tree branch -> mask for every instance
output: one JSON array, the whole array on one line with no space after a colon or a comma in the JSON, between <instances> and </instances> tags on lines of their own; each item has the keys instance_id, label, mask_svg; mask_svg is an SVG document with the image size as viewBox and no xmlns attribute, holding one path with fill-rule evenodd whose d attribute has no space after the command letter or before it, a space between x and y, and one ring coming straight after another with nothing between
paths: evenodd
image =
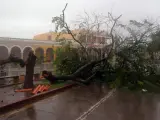
<instances>
[{"instance_id":1,"label":"tree branch","mask_svg":"<svg viewBox=\"0 0 160 120\"><path fill-rule=\"evenodd\" d=\"M111 26L110 36L111 34L112 44L109 54L108 55L109 57L111 53L112 53L115 42L114 38L113 33L114 28L117 22L120 18L122 15L121 15L114 19L112 15L109 13L109 14L111 18L114 22L112 28Z\"/></svg>"},{"instance_id":2,"label":"tree branch","mask_svg":"<svg viewBox=\"0 0 160 120\"><path fill-rule=\"evenodd\" d=\"M65 13L64 13L68 4L67 2L65 6L65 7L62 12L63 14L63 25L65 26L63 26L72 37L74 41L78 43L82 48L83 49L87 56L88 58L88 53L86 49L81 42L77 40L69 28L67 24L67 22L66 24L64 17L65 19Z\"/></svg>"},{"instance_id":3,"label":"tree branch","mask_svg":"<svg viewBox=\"0 0 160 120\"><path fill-rule=\"evenodd\" d=\"M11 62L15 63L19 63L21 67L24 67L25 66L25 62L21 59L16 57L10 56L9 58L5 60L1 60L0 62L0 66L5 65L3 64L13 63Z\"/></svg>"}]
</instances>

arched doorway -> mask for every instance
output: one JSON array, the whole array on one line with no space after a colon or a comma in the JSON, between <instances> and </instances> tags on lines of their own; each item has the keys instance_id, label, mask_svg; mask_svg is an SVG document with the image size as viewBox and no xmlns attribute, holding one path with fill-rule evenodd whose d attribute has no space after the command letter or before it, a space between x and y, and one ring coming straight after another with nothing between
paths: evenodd
<instances>
[{"instance_id":1,"label":"arched doorway","mask_svg":"<svg viewBox=\"0 0 160 120\"><path fill-rule=\"evenodd\" d=\"M5 46L0 46L0 60L4 60L8 58L9 56L9 51L7 47Z\"/></svg>"},{"instance_id":2,"label":"arched doorway","mask_svg":"<svg viewBox=\"0 0 160 120\"><path fill-rule=\"evenodd\" d=\"M19 47L15 46L11 48L11 54L15 56L16 57L21 58L21 49Z\"/></svg>"},{"instance_id":3,"label":"arched doorway","mask_svg":"<svg viewBox=\"0 0 160 120\"><path fill-rule=\"evenodd\" d=\"M33 49L30 47L25 47L23 51L23 60L26 61L28 57L29 52Z\"/></svg>"},{"instance_id":4,"label":"arched doorway","mask_svg":"<svg viewBox=\"0 0 160 120\"><path fill-rule=\"evenodd\" d=\"M37 49L36 47L35 54L37 58L37 63L39 64L43 63L44 59L44 50L42 48L38 47Z\"/></svg>"},{"instance_id":5,"label":"arched doorway","mask_svg":"<svg viewBox=\"0 0 160 120\"><path fill-rule=\"evenodd\" d=\"M10 53L14 56L20 58L21 58L21 49L19 47L15 46L13 48L12 46ZM11 63L12 67L17 67L17 64L13 63L12 64Z\"/></svg>"},{"instance_id":6,"label":"arched doorway","mask_svg":"<svg viewBox=\"0 0 160 120\"><path fill-rule=\"evenodd\" d=\"M7 47L5 46L0 46L0 60L4 60L8 58L9 56L9 51ZM1 67L0 65L0 76L6 76L6 72L8 71L3 70L8 67L6 65L2 65ZM3 82L4 82L4 81L3 80Z\"/></svg>"},{"instance_id":7,"label":"arched doorway","mask_svg":"<svg viewBox=\"0 0 160 120\"><path fill-rule=\"evenodd\" d=\"M46 62L52 62L54 60L54 56L53 49L52 48L48 48L46 51Z\"/></svg>"}]
</instances>

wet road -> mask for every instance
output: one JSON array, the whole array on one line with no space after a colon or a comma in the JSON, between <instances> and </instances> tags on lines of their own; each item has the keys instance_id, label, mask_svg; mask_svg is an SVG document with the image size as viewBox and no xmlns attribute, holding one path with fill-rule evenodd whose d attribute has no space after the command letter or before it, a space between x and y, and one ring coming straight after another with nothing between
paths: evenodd
<instances>
[{"instance_id":1,"label":"wet road","mask_svg":"<svg viewBox=\"0 0 160 120\"><path fill-rule=\"evenodd\" d=\"M110 97L95 110L84 119L85 120L160 120L160 95L156 94L148 94L143 93L143 94L138 93L124 92L120 91L116 91L113 96Z\"/></svg>"},{"instance_id":2,"label":"wet road","mask_svg":"<svg viewBox=\"0 0 160 120\"><path fill-rule=\"evenodd\" d=\"M46 99L36 103L22 110L18 110L15 114L14 112L4 116L0 118L0 120L45 120L43 119L50 120L64 120L62 119L69 120L74 120L77 118L91 106L95 104L98 101L106 94L107 94L109 90L105 87L104 87L101 89L95 85L92 85L88 87L84 86L73 88L72 89L57 95Z\"/></svg>"},{"instance_id":3,"label":"wet road","mask_svg":"<svg viewBox=\"0 0 160 120\"><path fill-rule=\"evenodd\" d=\"M60 94L57 95L46 99L29 106L28 106L24 109L15 111L15 112L6 115L0 118L0 120L45 120L43 119L50 120L160 120L160 95L156 94L137 93L120 91L115 91L114 93L110 94L111 93L105 86L101 87L101 88L95 85L92 85L88 87L82 86L84 87L77 87Z\"/></svg>"}]
</instances>

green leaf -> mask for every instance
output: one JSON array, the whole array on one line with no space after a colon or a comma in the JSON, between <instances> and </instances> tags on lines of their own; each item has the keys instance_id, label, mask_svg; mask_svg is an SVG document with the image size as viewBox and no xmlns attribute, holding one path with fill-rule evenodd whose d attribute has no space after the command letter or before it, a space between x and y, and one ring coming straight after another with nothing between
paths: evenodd
<instances>
[{"instance_id":1,"label":"green leaf","mask_svg":"<svg viewBox=\"0 0 160 120\"><path fill-rule=\"evenodd\" d=\"M145 84L141 81L138 81L138 84L142 86L143 85Z\"/></svg>"}]
</instances>

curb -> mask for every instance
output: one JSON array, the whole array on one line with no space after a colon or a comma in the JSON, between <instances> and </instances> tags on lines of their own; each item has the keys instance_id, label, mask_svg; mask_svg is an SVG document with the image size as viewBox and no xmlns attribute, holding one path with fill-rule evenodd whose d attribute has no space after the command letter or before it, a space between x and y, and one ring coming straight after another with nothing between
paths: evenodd
<instances>
[{"instance_id":1,"label":"curb","mask_svg":"<svg viewBox=\"0 0 160 120\"><path fill-rule=\"evenodd\" d=\"M19 109L25 106L25 105L32 104L38 101L54 95L55 94L62 92L77 85L78 84L69 84L71 85L67 85L63 87L62 87L52 90L42 93L41 93L37 95L32 96L21 100L19 101L17 101L13 103L6 105L0 107L0 115L2 115L11 111L16 110L14 109Z\"/></svg>"}]
</instances>

